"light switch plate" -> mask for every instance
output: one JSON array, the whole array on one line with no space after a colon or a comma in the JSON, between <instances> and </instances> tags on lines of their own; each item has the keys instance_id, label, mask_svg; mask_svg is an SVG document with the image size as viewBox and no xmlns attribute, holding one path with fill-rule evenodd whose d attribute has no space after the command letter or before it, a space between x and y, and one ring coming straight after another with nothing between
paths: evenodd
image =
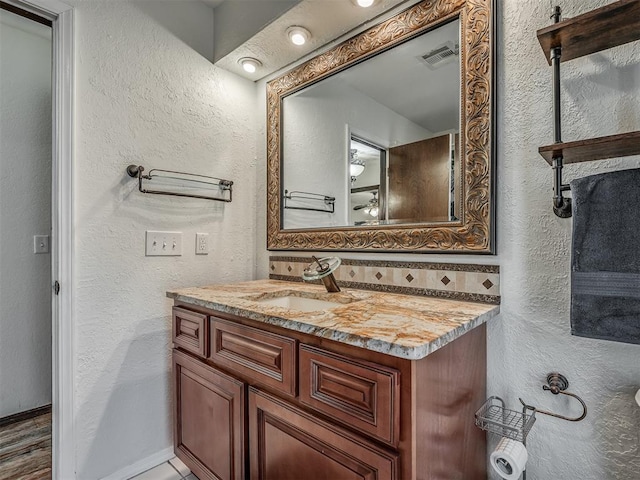
<instances>
[{"instance_id":1,"label":"light switch plate","mask_svg":"<svg viewBox=\"0 0 640 480\"><path fill-rule=\"evenodd\" d=\"M182 232L150 231L146 231L146 241L145 256L182 256Z\"/></svg>"},{"instance_id":2,"label":"light switch plate","mask_svg":"<svg viewBox=\"0 0 640 480\"><path fill-rule=\"evenodd\" d=\"M209 251L208 240L209 235L206 233L196 233L196 255L208 255Z\"/></svg>"},{"instance_id":3,"label":"light switch plate","mask_svg":"<svg viewBox=\"0 0 640 480\"><path fill-rule=\"evenodd\" d=\"M50 246L50 237L47 235L34 235L33 239L34 241L34 254L45 254L49 253L50 249L49 244Z\"/></svg>"}]
</instances>

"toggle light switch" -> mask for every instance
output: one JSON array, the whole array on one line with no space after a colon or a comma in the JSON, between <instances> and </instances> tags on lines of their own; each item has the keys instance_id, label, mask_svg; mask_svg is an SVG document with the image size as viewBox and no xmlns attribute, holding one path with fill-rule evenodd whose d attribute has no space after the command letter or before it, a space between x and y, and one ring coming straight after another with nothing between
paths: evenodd
<instances>
[{"instance_id":1,"label":"toggle light switch","mask_svg":"<svg viewBox=\"0 0 640 480\"><path fill-rule=\"evenodd\" d=\"M146 241L145 256L182 256L182 232L146 231Z\"/></svg>"},{"instance_id":2,"label":"toggle light switch","mask_svg":"<svg viewBox=\"0 0 640 480\"><path fill-rule=\"evenodd\" d=\"M49 249L50 239L48 235L36 235L33 237L34 243L34 254L45 254L49 253Z\"/></svg>"}]
</instances>

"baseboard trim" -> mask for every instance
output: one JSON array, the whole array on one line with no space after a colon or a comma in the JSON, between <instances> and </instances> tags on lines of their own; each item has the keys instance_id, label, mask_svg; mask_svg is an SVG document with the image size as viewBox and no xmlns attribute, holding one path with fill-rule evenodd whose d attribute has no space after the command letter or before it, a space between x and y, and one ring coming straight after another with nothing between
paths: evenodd
<instances>
[{"instance_id":1,"label":"baseboard trim","mask_svg":"<svg viewBox=\"0 0 640 480\"><path fill-rule=\"evenodd\" d=\"M2 427L15 423L37 417L46 414L51 413L52 409L51 403L50 404L14 414L0 418L0 427Z\"/></svg>"},{"instance_id":2,"label":"baseboard trim","mask_svg":"<svg viewBox=\"0 0 640 480\"><path fill-rule=\"evenodd\" d=\"M169 460L175 456L173 447L169 447L169 448L162 450L120 470L106 477L103 477L102 480L127 480L131 478L155 467Z\"/></svg>"}]
</instances>

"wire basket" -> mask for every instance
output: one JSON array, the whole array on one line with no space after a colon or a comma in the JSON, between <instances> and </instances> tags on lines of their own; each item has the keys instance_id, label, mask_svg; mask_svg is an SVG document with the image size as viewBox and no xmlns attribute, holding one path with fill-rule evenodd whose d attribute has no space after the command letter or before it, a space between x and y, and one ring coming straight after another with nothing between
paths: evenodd
<instances>
[{"instance_id":1,"label":"wire basket","mask_svg":"<svg viewBox=\"0 0 640 480\"><path fill-rule=\"evenodd\" d=\"M475 414L475 424L483 430L524 443L528 434L536 420L534 410L530 410L531 413L512 410L505 408L504 401L499 397L493 396L489 398Z\"/></svg>"}]
</instances>

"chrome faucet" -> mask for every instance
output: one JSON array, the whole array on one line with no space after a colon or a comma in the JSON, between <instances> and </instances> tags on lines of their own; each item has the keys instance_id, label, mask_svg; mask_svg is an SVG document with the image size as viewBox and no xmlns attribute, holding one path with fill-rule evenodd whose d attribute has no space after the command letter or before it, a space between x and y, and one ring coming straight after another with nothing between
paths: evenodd
<instances>
[{"instance_id":1,"label":"chrome faucet","mask_svg":"<svg viewBox=\"0 0 640 480\"><path fill-rule=\"evenodd\" d=\"M302 279L306 281L311 281L320 279L329 293L340 292L340 289L333 274L333 272L341 265L341 259L338 257L327 257L319 259L312 255L313 262L307 266L302 275Z\"/></svg>"}]
</instances>

